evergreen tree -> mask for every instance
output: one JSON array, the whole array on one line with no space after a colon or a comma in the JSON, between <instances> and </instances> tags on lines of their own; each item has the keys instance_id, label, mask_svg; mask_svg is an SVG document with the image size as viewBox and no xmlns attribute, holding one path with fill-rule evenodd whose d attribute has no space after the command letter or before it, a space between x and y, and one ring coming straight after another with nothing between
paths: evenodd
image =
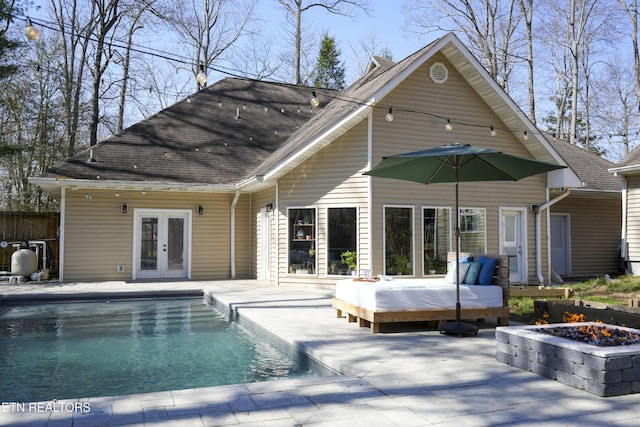
<instances>
[{"instance_id":1,"label":"evergreen tree","mask_svg":"<svg viewBox=\"0 0 640 427\"><path fill-rule=\"evenodd\" d=\"M7 34L11 20L12 12L14 12L14 7L13 2L8 2L5 0L0 0L0 79L1 80L12 74L17 70L17 65L7 62L6 59L10 57L9 53L18 48L19 44L18 42L10 39Z\"/></svg>"},{"instance_id":2,"label":"evergreen tree","mask_svg":"<svg viewBox=\"0 0 640 427\"><path fill-rule=\"evenodd\" d=\"M323 88L336 89L340 90L345 88L345 68L340 58L341 53L337 46L334 38L325 33L322 40L318 58L313 86Z\"/></svg>"},{"instance_id":3,"label":"evergreen tree","mask_svg":"<svg viewBox=\"0 0 640 427\"><path fill-rule=\"evenodd\" d=\"M0 83L4 80L16 72L18 68L16 64L12 62L13 55L10 54L20 46L19 42L10 39L7 34L12 18L12 14L15 10L13 1L8 2L4 0L0 0ZM17 147L9 144L4 138L0 138L0 159L19 150ZM4 91L4 87L0 84L0 114L4 107L5 100Z\"/></svg>"}]
</instances>

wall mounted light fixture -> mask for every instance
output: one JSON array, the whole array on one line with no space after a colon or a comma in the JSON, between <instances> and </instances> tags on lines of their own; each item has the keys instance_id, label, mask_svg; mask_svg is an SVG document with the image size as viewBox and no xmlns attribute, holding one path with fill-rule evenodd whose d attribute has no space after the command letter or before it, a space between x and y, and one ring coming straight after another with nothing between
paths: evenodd
<instances>
[{"instance_id":1,"label":"wall mounted light fixture","mask_svg":"<svg viewBox=\"0 0 640 427\"><path fill-rule=\"evenodd\" d=\"M272 202L270 202L266 204L266 211L268 212L272 212L274 205Z\"/></svg>"},{"instance_id":2,"label":"wall mounted light fixture","mask_svg":"<svg viewBox=\"0 0 640 427\"><path fill-rule=\"evenodd\" d=\"M198 205L196 208L197 214L199 215L203 215L204 213L204 207L202 205Z\"/></svg>"},{"instance_id":3,"label":"wall mounted light fixture","mask_svg":"<svg viewBox=\"0 0 640 427\"><path fill-rule=\"evenodd\" d=\"M128 205L126 204L122 204L121 207L121 212L124 214L128 213Z\"/></svg>"}]
</instances>

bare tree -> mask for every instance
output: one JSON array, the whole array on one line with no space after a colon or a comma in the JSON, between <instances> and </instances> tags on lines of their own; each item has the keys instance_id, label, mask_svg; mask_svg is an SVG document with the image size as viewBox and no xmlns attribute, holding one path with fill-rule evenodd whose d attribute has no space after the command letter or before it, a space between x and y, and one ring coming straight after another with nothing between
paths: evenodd
<instances>
[{"instance_id":1,"label":"bare tree","mask_svg":"<svg viewBox=\"0 0 640 427\"><path fill-rule=\"evenodd\" d=\"M142 20L145 14L154 7L155 0L148 0L144 2L136 3L125 13L128 23L128 29L126 39L126 43L124 55L117 53L121 58L122 66L122 77L120 91L118 110L118 114L117 131L122 131L124 127L124 118L126 106L128 82L130 77L131 55L134 38L135 33L143 28Z\"/></svg>"},{"instance_id":2,"label":"bare tree","mask_svg":"<svg viewBox=\"0 0 640 427\"><path fill-rule=\"evenodd\" d=\"M67 155L72 156L77 151L77 139L81 114L81 105L84 95L83 90L89 36L94 30L95 22L90 20L85 23L81 23L78 0L51 0L51 6L56 22L62 44L63 58L60 66L63 82L63 96L64 100Z\"/></svg>"},{"instance_id":3,"label":"bare tree","mask_svg":"<svg viewBox=\"0 0 640 427\"><path fill-rule=\"evenodd\" d=\"M534 59L533 28L533 0L518 0L519 4L521 10L525 28L525 36L527 48L526 62L528 75L527 84L528 89L529 117L534 124L537 122L536 115L535 86L534 69Z\"/></svg>"},{"instance_id":4,"label":"bare tree","mask_svg":"<svg viewBox=\"0 0 640 427\"><path fill-rule=\"evenodd\" d=\"M192 69L194 77L201 71L205 72L214 62L222 57L238 40L242 36L251 32L250 24L254 21L256 4L255 0L206 0L202 1L194 0L178 0L166 16L167 20L177 29L178 35L186 46L193 51L193 62Z\"/></svg>"},{"instance_id":5,"label":"bare tree","mask_svg":"<svg viewBox=\"0 0 640 427\"><path fill-rule=\"evenodd\" d=\"M369 9L368 0L277 0L285 9L289 17L293 19L294 23L294 38L295 42L294 67L294 84L302 84L301 69L302 41L302 14L314 8L322 8L327 12L332 14L344 16L353 17L358 9L367 13Z\"/></svg>"},{"instance_id":6,"label":"bare tree","mask_svg":"<svg viewBox=\"0 0 640 427\"><path fill-rule=\"evenodd\" d=\"M638 21L639 15L638 4L638 0L619 0L623 10L629 21L631 27L629 33L632 42L634 63L634 74L636 97L640 101L640 48L638 40L638 34L639 28ZM638 113L638 120L640 124L640 107Z\"/></svg>"},{"instance_id":7,"label":"bare tree","mask_svg":"<svg viewBox=\"0 0 640 427\"><path fill-rule=\"evenodd\" d=\"M356 61L358 68L358 76L362 75L366 72L371 60L372 56L381 56L391 60L393 59L392 55L388 46L382 43L374 30L371 30L360 38L357 46L350 45L351 50L356 59Z\"/></svg>"},{"instance_id":8,"label":"bare tree","mask_svg":"<svg viewBox=\"0 0 640 427\"><path fill-rule=\"evenodd\" d=\"M618 54L613 56L604 64L605 66L594 82L595 89L592 104L596 112L596 120L601 135L606 135L605 139L610 147L609 151L618 161L629 153L632 148L632 144L637 138L636 132L632 132L633 126L632 124L637 114L638 96L636 91L635 74L633 70L635 66Z\"/></svg>"},{"instance_id":9,"label":"bare tree","mask_svg":"<svg viewBox=\"0 0 640 427\"><path fill-rule=\"evenodd\" d=\"M509 89L510 77L515 63L520 62L523 55L519 54L518 34L517 30L522 18L522 11L516 5L516 0L415 0L407 7L411 14L410 25L417 33L427 33L435 31L462 31L471 49L476 52L480 60L490 74L505 90Z\"/></svg>"},{"instance_id":10,"label":"bare tree","mask_svg":"<svg viewBox=\"0 0 640 427\"><path fill-rule=\"evenodd\" d=\"M241 49L243 53L242 55L235 55L230 61L240 74L254 79L261 80L272 78L279 71L282 62L278 61L278 65L274 63L273 48L273 40L260 37L256 34L252 33L247 38Z\"/></svg>"},{"instance_id":11,"label":"bare tree","mask_svg":"<svg viewBox=\"0 0 640 427\"><path fill-rule=\"evenodd\" d=\"M91 37L95 42L92 54L92 65L90 69L93 78L91 102L90 137L89 146L97 144L98 126L100 119L100 107L101 87L103 83L103 77L114 54L111 45L115 34L114 30L121 21L128 7L125 3L126 0L94 0L92 9L91 20L94 21L94 30Z\"/></svg>"}]
</instances>

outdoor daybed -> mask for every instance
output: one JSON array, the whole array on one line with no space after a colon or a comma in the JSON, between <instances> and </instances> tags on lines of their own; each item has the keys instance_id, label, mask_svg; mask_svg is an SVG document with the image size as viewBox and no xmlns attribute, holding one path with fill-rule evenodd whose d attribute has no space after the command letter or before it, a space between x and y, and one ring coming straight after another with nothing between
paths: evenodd
<instances>
[{"instance_id":1,"label":"outdoor daybed","mask_svg":"<svg viewBox=\"0 0 640 427\"><path fill-rule=\"evenodd\" d=\"M372 333L378 333L382 323L429 321L437 321L439 327L444 321L456 320L456 289L455 280L451 280L452 275L448 275L448 281L444 278L401 279L368 281L356 279L338 281L336 285L336 294L332 301L332 305L337 311L337 317L341 318L345 313L349 322L358 321L360 327L370 326ZM497 259L497 264L494 270L484 272L486 285L472 284L463 284L462 271L460 289L461 319L470 320L489 318L496 318L498 325L508 325L509 312L508 301L509 295L508 262L507 256L487 255L483 257ZM477 261L479 257L464 253L461 257L472 257L473 261ZM455 253L449 253L450 272L451 262L455 260ZM486 279L488 274L490 284Z\"/></svg>"}]
</instances>

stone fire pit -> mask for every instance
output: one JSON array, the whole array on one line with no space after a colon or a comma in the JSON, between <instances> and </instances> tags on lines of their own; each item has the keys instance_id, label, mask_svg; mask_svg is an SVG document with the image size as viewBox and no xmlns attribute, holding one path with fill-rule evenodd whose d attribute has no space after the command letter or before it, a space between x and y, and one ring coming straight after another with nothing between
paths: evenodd
<instances>
[{"instance_id":1,"label":"stone fire pit","mask_svg":"<svg viewBox=\"0 0 640 427\"><path fill-rule=\"evenodd\" d=\"M500 327L496 327L496 357L498 361L514 366L586 391L599 396L610 396L640 393L640 344L613 346L598 346L535 331L537 329L567 327L573 327L577 325L598 326L628 331L638 334L640 330L590 322L577 323Z\"/></svg>"}]
</instances>

